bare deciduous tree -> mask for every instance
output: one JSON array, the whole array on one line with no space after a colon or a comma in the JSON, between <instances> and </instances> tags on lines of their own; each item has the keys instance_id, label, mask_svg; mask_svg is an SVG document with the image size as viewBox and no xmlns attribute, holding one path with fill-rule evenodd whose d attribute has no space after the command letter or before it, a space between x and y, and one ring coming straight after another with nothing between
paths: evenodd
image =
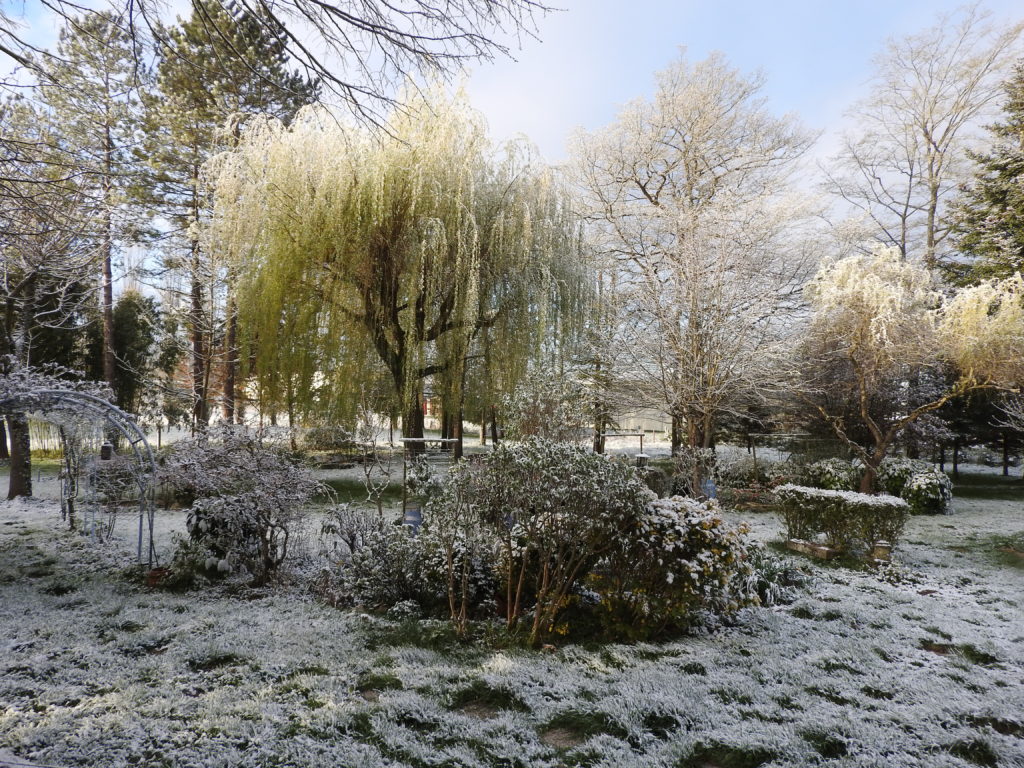
<instances>
[{"instance_id":1,"label":"bare deciduous tree","mask_svg":"<svg viewBox=\"0 0 1024 768\"><path fill-rule=\"evenodd\" d=\"M712 445L716 417L763 393L779 360L788 317L814 260L794 242L809 214L807 203L789 192L788 180L812 139L790 119L769 115L759 94L763 81L760 76L746 77L731 69L719 54L692 66L683 57L659 75L655 100L630 104L609 129L577 139L575 170L596 244L616 275L615 292L620 308L615 344L631 352L625 373L652 406L667 410L673 421L673 451L682 445L684 423L687 443L694 448Z\"/></svg>"},{"instance_id":2,"label":"bare deciduous tree","mask_svg":"<svg viewBox=\"0 0 1024 768\"><path fill-rule=\"evenodd\" d=\"M941 259L948 228L944 213L949 197L968 176L966 149L975 129L1001 94L1001 84L1013 62L1024 23L996 28L976 3L959 10L955 15L941 15L933 27L902 40L891 39L875 61L876 72L870 94L850 110L858 130L844 137L843 147L826 170L828 189L862 216L864 238L896 247L906 257L919 257L931 268Z\"/></svg>"},{"instance_id":3,"label":"bare deciduous tree","mask_svg":"<svg viewBox=\"0 0 1024 768\"><path fill-rule=\"evenodd\" d=\"M355 0L333 3L316 0L217 0L227 12L237 16L248 14L259 20L269 34L280 41L289 59L298 64L311 80L320 81L361 117L377 124L396 102L395 87L411 76L438 77L460 68L465 63L509 54L509 46L499 38L504 31L517 36L534 34L534 18L552 9L537 0L448 0L442 3L423 0L395 3L378 0ZM158 0L113 0L114 11L140 51L150 42L159 42L166 33L161 24L162 3ZM34 67L33 54L37 52L14 15L0 12L0 54L19 66ZM36 0L38 4L70 20L88 9L70 0ZM192 10L207 22L211 34L220 38L212 12L196 1ZM236 49L227 54L247 62L250 51ZM254 74L258 73L257 63L252 61ZM194 62L199 71L204 63Z\"/></svg>"}]
</instances>

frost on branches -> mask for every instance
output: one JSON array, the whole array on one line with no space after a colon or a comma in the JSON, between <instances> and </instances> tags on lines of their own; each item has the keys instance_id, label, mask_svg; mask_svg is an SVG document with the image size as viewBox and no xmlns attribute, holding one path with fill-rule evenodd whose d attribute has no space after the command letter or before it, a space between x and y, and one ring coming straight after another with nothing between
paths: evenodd
<instances>
[{"instance_id":1,"label":"frost on branches","mask_svg":"<svg viewBox=\"0 0 1024 768\"><path fill-rule=\"evenodd\" d=\"M248 570L257 584L265 583L287 557L290 536L305 511L305 505L325 488L310 471L295 464L280 446L272 445L264 431L249 432L242 428L224 425L190 440L176 443L161 472L164 483L192 503L187 525L191 541L202 548L206 555L203 565L207 570L228 572L240 566Z\"/></svg>"},{"instance_id":2,"label":"frost on branches","mask_svg":"<svg viewBox=\"0 0 1024 768\"><path fill-rule=\"evenodd\" d=\"M979 389L1014 389L1024 378L1024 283L1019 276L966 288L947 298L938 292L931 273L921 265L904 260L897 249L878 248L870 255L851 256L823 266L804 291L814 313L804 350L806 360L805 391L825 421L865 465L861 492L871 492L879 466L895 440L912 424L957 397ZM954 372L953 381L920 402L907 402L880 415L871 404L888 400L910 390L915 379L948 368ZM835 402L837 391L853 404L858 425L849 425ZM862 445L849 427L860 426L870 439Z\"/></svg>"}]
</instances>

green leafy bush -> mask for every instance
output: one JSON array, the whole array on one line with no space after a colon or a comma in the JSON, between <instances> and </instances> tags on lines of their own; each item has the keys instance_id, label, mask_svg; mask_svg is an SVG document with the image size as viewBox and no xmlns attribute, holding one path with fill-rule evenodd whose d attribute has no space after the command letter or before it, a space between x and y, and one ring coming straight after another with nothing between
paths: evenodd
<instances>
[{"instance_id":1,"label":"green leafy bush","mask_svg":"<svg viewBox=\"0 0 1024 768\"><path fill-rule=\"evenodd\" d=\"M717 473L720 485L727 488L750 488L762 485L767 481L766 463L762 461L755 461L753 456L744 454L739 456L721 457L717 464Z\"/></svg>"},{"instance_id":2,"label":"green leafy bush","mask_svg":"<svg viewBox=\"0 0 1024 768\"><path fill-rule=\"evenodd\" d=\"M408 527L387 522L377 517L362 533L361 542L342 569L344 585L353 602L368 609L383 611L399 603L412 601L424 608L428 607L425 603L435 602L435 596L429 588L425 573L425 560L422 542L418 541Z\"/></svg>"},{"instance_id":3,"label":"green leafy bush","mask_svg":"<svg viewBox=\"0 0 1024 768\"><path fill-rule=\"evenodd\" d=\"M917 472L911 475L904 486L901 495L903 499L907 501L913 514L945 514L949 512L952 499L952 482L944 473L930 466L927 471Z\"/></svg>"},{"instance_id":4,"label":"green leafy bush","mask_svg":"<svg viewBox=\"0 0 1024 768\"><path fill-rule=\"evenodd\" d=\"M952 495L952 482L946 474L929 462L899 457L884 459L879 468L876 484L887 493L901 497L909 503L912 514L945 514L949 512Z\"/></svg>"},{"instance_id":5,"label":"green leafy bush","mask_svg":"<svg viewBox=\"0 0 1024 768\"><path fill-rule=\"evenodd\" d=\"M357 445L355 437L351 431L336 425L321 425L308 428L303 437L303 445L307 450L316 451L325 451L344 452L356 450Z\"/></svg>"},{"instance_id":6,"label":"green leafy bush","mask_svg":"<svg viewBox=\"0 0 1024 768\"><path fill-rule=\"evenodd\" d=\"M169 489L192 500L187 522L190 539L202 545L217 562L219 572L229 572L239 567L246 568L256 583L265 583L286 559L292 535L305 515L307 503L325 488L310 471L296 464L281 446L273 444L263 431L250 432L241 427L221 426L193 439L177 442L165 459L160 476Z\"/></svg>"},{"instance_id":7,"label":"green leafy bush","mask_svg":"<svg viewBox=\"0 0 1024 768\"><path fill-rule=\"evenodd\" d=\"M803 477L804 484L811 487L836 491L850 491L858 487L861 474L861 470L850 462L839 458L829 458L809 464L804 468Z\"/></svg>"},{"instance_id":8,"label":"green leafy bush","mask_svg":"<svg viewBox=\"0 0 1024 768\"><path fill-rule=\"evenodd\" d=\"M883 460L879 466L876 478L876 484L879 489L890 495L902 497L903 490L912 475L931 470L932 466L929 462L901 457L891 457Z\"/></svg>"},{"instance_id":9,"label":"green leafy bush","mask_svg":"<svg viewBox=\"0 0 1024 768\"><path fill-rule=\"evenodd\" d=\"M471 496L484 524L494 532L498 547L498 569L502 587L506 619L510 627L516 626L532 603L530 641L535 643L555 630L558 617L579 581L628 531L633 530L651 494L630 467L576 445L535 438L518 444L504 443L487 456L472 481Z\"/></svg>"},{"instance_id":10,"label":"green leafy bush","mask_svg":"<svg viewBox=\"0 0 1024 768\"><path fill-rule=\"evenodd\" d=\"M786 484L775 489L789 538L810 540L823 533L829 546L848 551L856 551L869 548L877 541L883 540L895 545L901 536L911 509L904 500L888 495L875 496L847 491L836 491Z\"/></svg>"}]
</instances>

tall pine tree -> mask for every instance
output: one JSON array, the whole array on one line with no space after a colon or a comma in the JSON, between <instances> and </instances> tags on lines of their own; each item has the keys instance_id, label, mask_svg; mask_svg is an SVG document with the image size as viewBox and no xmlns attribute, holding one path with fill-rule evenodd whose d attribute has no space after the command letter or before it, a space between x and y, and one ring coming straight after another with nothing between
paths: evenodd
<instances>
[{"instance_id":1,"label":"tall pine tree","mask_svg":"<svg viewBox=\"0 0 1024 768\"><path fill-rule=\"evenodd\" d=\"M145 154L152 173L146 191L157 214L170 226L174 251L167 264L183 276L193 401L193 424L202 430L210 418L211 385L218 344L223 344L225 417L234 418L236 356L234 339L235 315L233 293L219 285L224 275L199 240L196 225L206 214L208 205L202 182L202 167L216 151L234 145L245 122L257 114L268 114L287 122L303 106L317 100L319 86L290 70L282 39L271 34L272 25L245 12L233 15L217 2L194 1L192 18L157 36L164 42L158 54L156 91L147 98ZM218 297L227 304L222 313L215 308Z\"/></svg>"},{"instance_id":2,"label":"tall pine tree","mask_svg":"<svg viewBox=\"0 0 1024 768\"><path fill-rule=\"evenodd\" d=\"M991 148L985 153L972 153L972 158L978 166L973 183L961 193L954 212L955 232L959 249L969 260L951 264L948 270L953 281L968 284L991 278L1005 278L1024 270L1024 61L1017 63L1012 77L1005 85L1007 99L1003 108L1005 118L989 128L993 141Z\"/></svg>"},{"instance_id":3,"label":"tall pine tree","mask_svg":"<svg viewBox=\"0 0 1024 768\"><path fill-rule=\"evenodd\" d=\"M133 226L128 204L128 190L138 182L137 163L132 151L139 139L140 113L139 91L145 84L145 70L138 65L133 39L120 18L109 12L95 12L69 21L62 30L55 52L44 56L41 68L42 78L39 88L43 101L52 113L54 124L59 126L60 140L66 152L75 157L81 186L85 193L91 221L90 232L100 255L99 309L102 331L102 379L114 388L116 371L113 337L113 263L118 244L132 235Z\"/></svg>"}]
</instances>

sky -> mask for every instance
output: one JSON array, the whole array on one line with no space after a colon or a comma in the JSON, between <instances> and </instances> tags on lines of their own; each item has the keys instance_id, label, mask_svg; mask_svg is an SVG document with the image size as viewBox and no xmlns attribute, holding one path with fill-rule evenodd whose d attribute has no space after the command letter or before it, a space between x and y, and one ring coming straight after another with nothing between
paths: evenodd
<instances>
[{"instance_id":1,"label":"sky","mask_svg":"<svg viewBox=\"0 0 1024 768\"><path fill-rule=\"evenodd\" d=\"M890 37L900 38L933 26L939 13L953 13L962 3L950 0L554 0L565 10L537 19L538 40L526 40L513 57L474 67L465 82L473 104L486 115L494 138L505 139L522 132L534 141L547 161L560 162L566 158L566 140L578 126L591 131L611 122L624 103L654 94L654 75L679 56L682 47L693 62L719 50L742 72L762 71L767 78L764 94L775 113L796 112L808 128L823 132L817 152L827 154L842 130L845 112L864 92L872 71L872 59ZM1022 0L985 0L979 4L998 22L1024 18Z\"/></svg>"},{"instance_id":2,"label":"sky","mask_svg":"<svg viewBox=\"0 0 1024 768\"><path fill-rule=\"evenodd\" d=\"M561 9L536 18L536 39L502 39L512 47L512 57L499 56L492 62L473 65L462 78L474 106L486 116L494 139L501 140L525 133L548 161L557 163L567 159L567 140L577 127L592 131L612 121L624 103L653 95L655 75L684 51L693 62L715 51L723 52L731 64L747 74L761 69L767 78L764 93L774 113L796 112L807 128L822 133L814 154L823 158L837 145L848 110L865 91L872 71L872 59L890 37L900 38L933 26L939 14L956 12L961 0L545 0ZM29 39L44 47L55 44L58 24L38 12L42 6L35 0L0 0L0 8L16 16L25 13ZM1024 19L1022 0L979 0L995 22ZM189 0L164 0L170 16L187 11ZM102 0L82 0L89 5L102 5Z\"/></svg>"}]
</instances>

